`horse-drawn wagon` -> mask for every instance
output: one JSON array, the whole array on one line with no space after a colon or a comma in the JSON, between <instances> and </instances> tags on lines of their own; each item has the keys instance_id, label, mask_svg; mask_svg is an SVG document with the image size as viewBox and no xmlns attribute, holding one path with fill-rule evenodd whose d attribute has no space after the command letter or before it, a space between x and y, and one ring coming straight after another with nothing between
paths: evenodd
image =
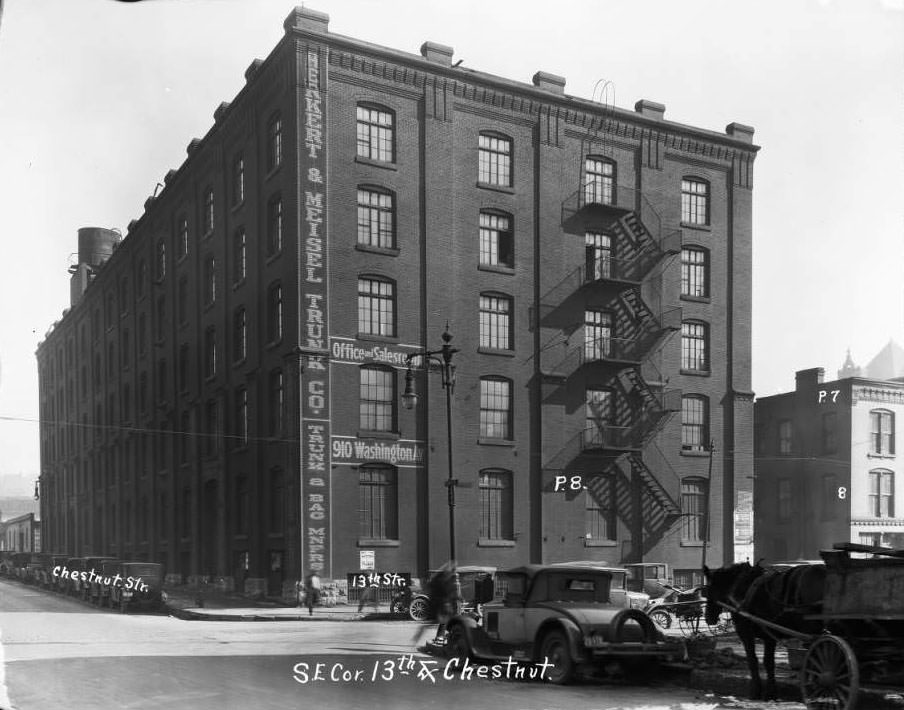
<instances>
[{"instance_id":1,"label":"horse-drawn wagon","mask_svg":"<svg viewBox=\"0 0 904 710\"><path fill-rule=\"evenodd\" d=\"M739 635L745 646L752 678L752 695L757 696L761 690L756 657L753 650L754 636L764 639L767 695L774 693L774 649L776 641L791 638L799 639L806 649L799 680L802 699L809 710L853 710L860 707L861 687L899 692L904 686L904 551L840 542L831 550L821 551L825 566L805 565L787 570L765 571L758 566L738 565L709 572L708 604L715 611L724 608L732 612ZM850 553L867 553L869 558L853 558Z\"/></svg>"}]
</instances>

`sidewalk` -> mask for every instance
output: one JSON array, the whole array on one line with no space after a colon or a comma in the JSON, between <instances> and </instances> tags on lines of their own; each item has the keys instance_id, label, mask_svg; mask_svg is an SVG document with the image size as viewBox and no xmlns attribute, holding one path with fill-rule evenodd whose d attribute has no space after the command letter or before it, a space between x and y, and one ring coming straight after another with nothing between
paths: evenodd
<instances>
[{"instance_id":1,"label":"sidewalk","mask_svg":"<svg viewBox=\"0 0 904 710\"><path fill-rule=\"evenodd\" d=\"M360 614L355 604L345 604L328 607L324 606L314 606L313 614L309 614L307 607L291 606L281 600L273 599L253 600L237 594L227 594L214 591L205 591L202 595L198 590L179 588L166 590L167 599L165 605L168 613L178 618L189 620L216 621L323 621L400 620L409 618L390 614L389 604L366 605ZM199 598L204 606L198 605Z\"/></svg>"}]
</instances>

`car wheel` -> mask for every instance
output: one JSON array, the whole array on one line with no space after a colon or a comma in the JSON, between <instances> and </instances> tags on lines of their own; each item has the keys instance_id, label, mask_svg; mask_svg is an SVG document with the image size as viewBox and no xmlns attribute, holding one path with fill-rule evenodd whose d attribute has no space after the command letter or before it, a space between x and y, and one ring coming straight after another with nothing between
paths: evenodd
<instances>
[{"instance_id":1,"label":"car wheel","mask_svg":"<svg viewBox=\"0 0 904 710\"><path fill-rule=\"evenodd\" d=\"M650 619L661 628L666 629L670 628L671 624L671 616L667 611L659 609L661 610L655 610L649 614Z\"/></svg>"},{"instance_id":2,"label":"car wheel","mask_svg":"<svg viewBox=\"0 0 904 710\"><path fill-rule=\"evenodd\" d=\"M552 684L567 684L573 679L575 670L574 663L570 651L568 640L563 632L554 629L545 635L541 644L540 661L551 665L546 677Z\"/></svg>"},{"instance_id":3,"label":"car wheel","mask_svg":"<svg viewBox=\"0 0 904 710\"><path fill-rule=\"evenodd\" d=\"M648 643L655 641L658 634L653 623L648 615L637 609L626 609L617 613L612 619L610 623L610 637L613 643L619 643L626 640L622 638L625 630L625 626L628 621L634 621L639 625L641 632L643 642Z\"/></svg>"},{"instance_id":4,"label":"car wheel","mask_svg":"<svg viewBox=\"0 0 904 710\"><path fill-rule=\"evenodd\" d=\"M429 618L429 604L427 599L423 597L415 597L412 601L409 608L409 616L416 621L427 621Z\"/></svg>"},{"instance_id":5,"label":"car wheel","mask_svg":"<svg viewBox=\"0 0 904 710\"><path fill-rule=\"evenodd\" d=\"M458 659L461 661L471 658L471 654L469 644L464 630L460 625L456 625L451 629L446 646L446 654L448 659Z\"/></svg>"}]
</instances>

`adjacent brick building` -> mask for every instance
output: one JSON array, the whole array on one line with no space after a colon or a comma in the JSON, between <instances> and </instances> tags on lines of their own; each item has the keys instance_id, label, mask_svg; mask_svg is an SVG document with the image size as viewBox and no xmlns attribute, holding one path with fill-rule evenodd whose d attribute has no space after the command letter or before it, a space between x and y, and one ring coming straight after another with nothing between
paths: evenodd
<instances>
[{"instance_id":1,"label":"adjacent brick building","mask_svg":"<svg viewBox=\"0 0 904 710\"><path fill-rule=\"evenodd\" d=\"M175 575L215 574L276 593L311 567L339 580L373 558L377 569L423 573L449 556L445 398L437 375L413 360L419 404L411 411L399 407L408 356L439 347L447 322L454 354L453 447L458 561L497 565L590 558L614 562L670 561L688 583L705 553L712 562L732 559L734 502L752 467L752 396L750 381L752 129L733 122L722 134L666 121L663 105L641 100L631 112L564 94L565 79L540 71L528 85L458 66L450 48L427 41L418 56L332 34L325 15L301 7L289 14L284 37L267 59L249 66L246 86L230 104L220 104L208 135L189 144L188 157L123 237L105 230L81 230L72 306L40 345L42 500L48 549L162 560Z\"/></svg>"}]
</instances>

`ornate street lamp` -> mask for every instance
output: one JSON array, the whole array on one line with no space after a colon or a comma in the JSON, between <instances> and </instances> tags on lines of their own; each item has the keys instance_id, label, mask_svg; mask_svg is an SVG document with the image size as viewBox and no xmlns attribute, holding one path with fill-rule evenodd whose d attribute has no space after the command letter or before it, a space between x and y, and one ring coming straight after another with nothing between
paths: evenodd
<instances>
[{"instance_id":1,"label":"ornate street lamp","mask_svg":"<svg viewBox=\"0 0 904 710\"><path fill-rule=\"evenodd\" d=\"M448 477L445 483L448 490L449 522L449 539L450 559L454 566L456 557L454 512L455 504L455 487L459 484L453 473L453 455L451 401L455 382L455 368L452 364L452 356L459 351L451 346L452 335L449 333L448 322L442 335L443 345L439 350L411 354L406 357L405 389L401 398L406 409L413 409L417 404L418 396L415 390L412 366L414 361L420 358L425 364L425 369L429 369L429 364L434 363L440 369L442 386L446 393L447 436L448 450Z\"/></svg>"}]
</instances>

